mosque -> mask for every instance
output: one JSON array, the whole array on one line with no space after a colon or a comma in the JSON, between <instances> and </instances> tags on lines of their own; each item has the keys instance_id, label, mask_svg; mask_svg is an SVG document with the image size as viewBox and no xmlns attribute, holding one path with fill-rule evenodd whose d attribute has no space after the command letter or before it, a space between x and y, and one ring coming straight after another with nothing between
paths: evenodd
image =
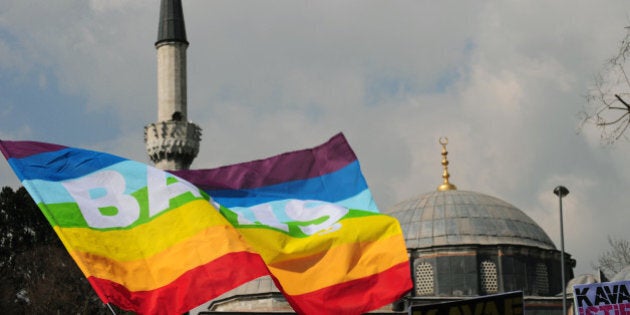
<instances>
[{"instance_id":1,"label":"mosque","mask_svg":"<svg viewBox=\"0 0 630 315\"><path fill-rule=\"evenodd\" d=\"M562 314L562 291L565 287L561 277L561 254L542 228L521 210L499 198L472 191L459 190L449 180L446 139L440 139L443 171L442 182L436 190L418 195L391 206L384 212L399 219L404 233L414 281L414 289L400 301L376 311L383 314L404 313L409 306L451 301L485 295L523 290L526 314ZM201 128L187 120L186 71L186 50L188 46L181 0L161 0L158 37L155 44L158 62L158 122L145 126L145 142L148 155L156 166L163 169L175 170L188 168L198 153L201 139ZM262 313L292 313L292 309L268 277L262 276L192 310L191 314L231 314L247 312ZM575 260L565 253L565 279L572 279Z\"/></svg>"}]
</instances>

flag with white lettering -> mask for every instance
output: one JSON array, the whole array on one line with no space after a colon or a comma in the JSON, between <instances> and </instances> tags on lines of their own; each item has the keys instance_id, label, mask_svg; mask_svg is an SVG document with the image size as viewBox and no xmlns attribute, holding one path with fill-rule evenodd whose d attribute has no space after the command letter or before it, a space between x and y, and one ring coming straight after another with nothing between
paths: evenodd
<instances>
[{"instance_id":1,"label":"flag with white lettering","mask_svg":"<svg viewBox=\"0 0 630 315\"><path fill-rule=\"evenodd\" d=\"M574 303L577 315L594 315L598 314L615 315L623 315L630 314L630 281L619 281L617 282L611 282L597 283L578 285L574 285L573 289L574 293Z\"/></svg>"},{"instance_id":2,"label":"flag with white lettering","mask_svg":"<svg viewBox=\"0 0 630 315\"><path fill-rule=\"evenodd\" d=\"M268 274L268 270L258 254L253 251L225 218L216 209L208 195L191 184L173 175L138 162L103 153L38 142L18 141L0 141L0 149L24 186L42 211L65 246L104 303L111 303L124 309L146 314L180 314L250 280Z\"/></svg>"},{"instance_id":3,"label":"flag with white lettering","mask_svg":"<svg viewBox=\"0 0 630 315\"><path fill-rule=\"evenodd\" d=\"M410 268L402 231L397 220L379 212L360 169L359 162L343 135L338 134L322 145L313 148L286 153L265 159L207 170L188 170L173 172L208 192L221 207L222 212L266 262L276 283L296 312L303 314L362 314L395 301L412 288Z\"/></svg>"}]
</instances>

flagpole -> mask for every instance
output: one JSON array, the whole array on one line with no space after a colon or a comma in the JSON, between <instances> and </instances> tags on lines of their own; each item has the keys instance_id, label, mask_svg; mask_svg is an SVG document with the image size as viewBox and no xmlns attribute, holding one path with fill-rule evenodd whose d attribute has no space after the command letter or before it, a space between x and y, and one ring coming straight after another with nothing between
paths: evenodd
<instances>
[{"instance_id":1,"label":"flagpole","mask_svg":"<svg viewBox=\"0 0 630 315\"><path fill-rule=\"evenodd\" d=\"M104 304L107 306L112 313L113 315L117 315L115 311L109 303Z\"/></svg>"},{"instance_id":2,"label":"flagpole","mask_svg":"<svg viewBox=\"0 0 630 315\"><path fill-rule=\"evenodd\" d=\"M561 245L561 270L562 292L562 297L563 315L567 315L567 308L566 297L567 299L566 291L565 268L565 254L564 243L563 220L563 209L562 198L569 194L569 190L563 186L557 186L553 191L559 198L559 205L560 223Z\"/></svg>"}]
</instances>

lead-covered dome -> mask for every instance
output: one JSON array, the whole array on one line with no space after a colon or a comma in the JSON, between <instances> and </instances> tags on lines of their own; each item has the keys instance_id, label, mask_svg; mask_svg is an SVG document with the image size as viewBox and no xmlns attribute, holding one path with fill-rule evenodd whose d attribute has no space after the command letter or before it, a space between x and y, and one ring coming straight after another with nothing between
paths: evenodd
<instances>
[{"instance_id":1,"label":"lead-covered dome","mask_svg":"<svg viewBox=\"0 0 630 315\"><path fill-rule=\"evenodd\" d=\"M436 191L423 194L403 201L388 209L386 213L395 217L399 220L404 234L414 280L414 289L410 299L410 304L442 303L444 298L457 298L517 291L522 291L527 296L553 296L565 288L561 278L562 256L544 231L525 213L509 203L494 197L471 191L461 191L449 181L447 150L448 139L441 138L442 151L443 181ZM574 261L565 253L565 271L569 278L573 277Z\"/></svg>"},{"instance_id":2,"label":"lead-covered dome","mask_svg":"<svg viewBox=\"0 0 630 315\"><path fill-rule=\"evenodd\" d=\"M548 236L530 217L514 206L497 198L476 192L453 190L446 190L427 193L401 202L388 209L387 213L395 217L399 220L404 233L407 248L425 248L439 246L464 245L521 245L538 247L544 249L555 249L554 245Z\"/></svg>"}]
</instances>

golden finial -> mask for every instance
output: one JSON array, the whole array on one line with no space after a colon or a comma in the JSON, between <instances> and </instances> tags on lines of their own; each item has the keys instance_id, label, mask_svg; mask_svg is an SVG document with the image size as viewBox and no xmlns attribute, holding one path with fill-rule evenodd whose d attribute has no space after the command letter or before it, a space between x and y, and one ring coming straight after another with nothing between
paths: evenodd
<instances>
[{"instance_id":1,"label":"golden finial","mask_svg":"<svg viewBox=\"0 0 630 315\"><path fill-rule=\"evenodd\" d=\"M456 186L450 183L449 180L448 166L449 162L448 163L447 157L448 151L446 150L446 146L448 143L448 138L444 137L440 137L439 142L442 146L442 153L441 151L442 159L441 163L443 166L443 173L442 175L443 179L443 183L436 189L439 191L457 190Z\"/></svg>"}]
</instances>

